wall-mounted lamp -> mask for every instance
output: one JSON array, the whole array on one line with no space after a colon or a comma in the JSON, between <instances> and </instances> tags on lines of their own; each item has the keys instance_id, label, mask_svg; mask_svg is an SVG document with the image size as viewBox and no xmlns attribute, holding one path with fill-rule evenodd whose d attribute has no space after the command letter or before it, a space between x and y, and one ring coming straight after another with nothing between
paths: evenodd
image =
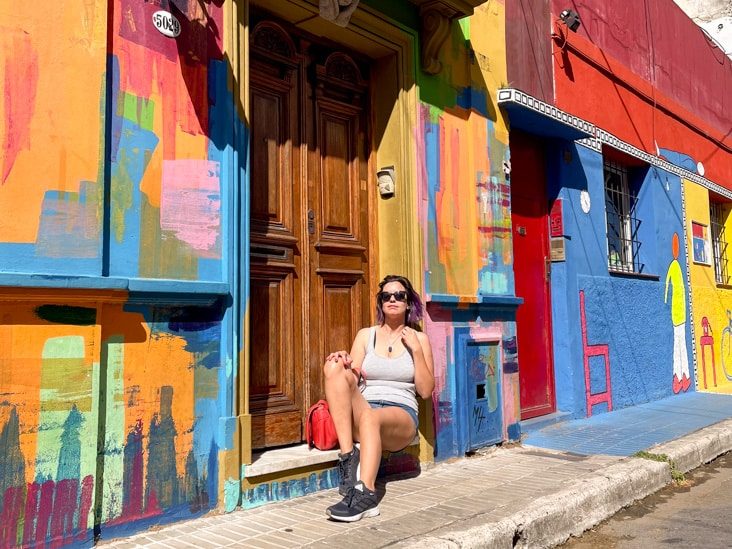
<instances>
[{"instance_id":1,"label":"wall-mounted lamp","mask_svg":"<svg viewBox=\"0 0 732 549\"><path fill-rule=\"evenodd\" d=\"M576 32L579 28L581 24L580 18L579 14L575 11L571 9L566 9L560 13L560 18L567 26L571 31Z\"/></svg>"},{"instance_id":2,"label":"wall-mounted lamp","mask_svg":"<svg viewBox=\"0 0 732 549\"><path fill-rule=\"evenodd\" d=\"M389 166L381 168L377 172L377 179L378 189L381 197L386 198L394 196L395 192L395 171L394 166Z\"/></svg>"}]
</instances>

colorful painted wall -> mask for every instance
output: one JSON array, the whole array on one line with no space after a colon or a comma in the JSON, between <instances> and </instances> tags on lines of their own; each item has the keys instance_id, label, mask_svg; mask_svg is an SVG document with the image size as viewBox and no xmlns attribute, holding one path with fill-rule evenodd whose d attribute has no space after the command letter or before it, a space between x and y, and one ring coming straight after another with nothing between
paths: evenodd
<instances>
[{"instance_id":1,"label":"colorful painted wall","mask_svg":"<svg viewBox=\"0 0 732 549\"><path fill-rule=\"evenodd\" d=\"M0 203L5 214L0 222L0 250L3 273L13 272L201 280L221 280L225 220L221 176L226 174L227 126L216 122L231 119L231 94L227 92L227 71L222 52L222 8L185 2L171 3L170 8L182 23L180 39L172 39L158 32L151 22L158 5L119 0L108 7L106 2L77 2L54 7L41 18L31 7L4 7L3 20L15 22L3 30L0 71L4 81Z\"/></svg>"},{"instance_id":2,"label":"colorful painted wall","mask_svg":"<svg viewBox=\"0 0 732 549\"><path fill-rule=\"evenodd\" d=\"M220 349L222 333L221 308L165 307L125 302L81 305L77 298L72 301L0 302L0 344L0 390L5 396L1 407L0 447L4 456L0 490L4 494L0 516L4 547L43 545L46 539L58 545L90 540L95 527L105 539L160 522L197 515L216 506L218 495L218 452L228 444L219 437L219 417L225 414L219 402L227 380Z\"/></svg>"},{"instance_id":3,"label":"colorful painted wall","mask_svg":"<svg viewBox=\"0 0 732 549\"><path fill-rule=\"evenodd\" d=\"M575 335L570 342L559 342L555 354L558 366L556 373L559 408L587 414L586 383L582 370L572 369L566 357L581 365L594 344L609 346L610 360L627 371L614 375L616 365L611 365L612 403L614 407L650 400L682 390L704 387L703 371L693 372L701 366L702 318L706 317L707 331L716 329L720 337L727 322L722 301L725 292L715 290L713 268L686 259L693 249L692 221L684 225L680 198L683 191L696 220L709 220L707 192L687 183L682 192L679 177L650 167L642 187L652 189L653 200L644 205L640 196L642 249L648 273L658 276L658 281L602 276L606 270L604 220L577 209L577 193L587 180L594 205L603 204L600 155L579 150L581 158L596 155L598 159L572 174L571 168L559 162L557 182L565 175L576 179L557 190L559 197L570 197L570 223L576 223L581 245L575 240L566 242L571 253L553 278L563 301L555 306L555 314L568 321L555 328L555 337L570 329ZM650 0L639 11L623 3L586 0L573 4L583 23L576 33L569 32L556 16L566 5L551 1L555 104L631 145L726 187L732 179L732 149L727 130L730 126L728 100L723 83L732 80L732 69L718 50L712 48L697 26L669 0ZM596 373L603 356L590 357L591 390L603 391L608 381ZM575 324L579 318L577 294L583 293L586 312L585 337ZM668 374L671 369L683 378L688 368L692 383L678 385ZM673 233L679 238L678 266L673 261ZM684 290L684 301L677 297L676 288ZM714 383L710 367L708 384ZM704 339L707 355L710 339ZM684 48L677 47L682 36ZM659 294L667 303L659 303Z\"/></svg>"},{"instance_id":4,"label":"colorful painted wall","mask_svg":"<svg viewBox=\"0 0 732 549\"><path fill-rule=\"evenodd\" d=\"M710 215L710 192L693 182L684 180L687 221L687 244L690 250L696 249L696 254L691 254L690 270L691 292L691 300L694 316L696 364L697 372L697 390L732 394L732 289L717 283L711 254ZM722 203L722 208L726 215L725 235L732 234L732 219L729 215L729 203Z\"/></svg>"},{"instance_id":5,"label":"colorful painted wall","mask_svg":"<svg viewBox=\"0 0 732 549\"><path fill-rule=\"evenodd\" d=\"M226 208L221 178L227 176L226 152L231 146L231 111L233 103L227 80L229 70L223 56L223 10L220 3L169 2L169 10L181 23L180 38L173 40L157 31L149 22L158 8L154 3L141 3L131 0L118 0L114 5L114 32L108 78L111 82L112 106L109 137L111 181L109 195L110 236L109 240L110 274L129 277L207 280L221 280Z\"/></svg>"},{"instance_id":6,"label":"colorful painted wall","mask_svg":"<svg viewBox=\"0 0 732 549\"><path fill-rule=\"evenodd\" d=\"M232 88L232 69L225 54L227 2L77 1L43 6L4 3L0 8L0 121L0 258L0 390L4 395L0 410L0 531L2 547L85 544L95 535L110 538L163 522L194 516L214 508L219 501L220 456L233 447L229 422L235 381L229 282L232 278L232 227L235 133L242 131ZM179 24L177 38L166 36L154 27L156 10L170 11Z\"/></svg>"},{"instance_id":7,"label":"colorful painted wall","mask_svg":"<svg viewBox=\"0 0 732 549\"><path fill-rule=\"evenodd\" d=\"M420 215L424 233L425 292L428 298L426 329L434 349L436 384L434 403L437 460L461 454L471 448L518 436L518 399L511 233L510 226L510 188L504 172L504 163L508 162L507 126L495 103L495 92L506 80L504 26L505 7L503 2L490 2L476 8L474 15L453 24L451 35L441 52L442 72L435 76L419 74L419 109L416 136L418 154Z\"/></svg>"},{"instance_id":8,"label":"colorful painted wall","mask_svg":"<svg viewBox=\"0 0 732 549\"><path fill-rule=\"evenodd\" d=\"M102 274L102 257L104 148L105 76L107 57L107 16L105 3L78 2L52 6L41 17L31 5L15 6L5 3L0 9L3 25L0 41L0 80L3 84L2 103L2 131L0 135L0 209L4 214L0 222L0 252L3 272L29 272Z\"/></svg>"},{"instance_id":9,"label":"colorful painted wall","mask_svg":"<svg viewBox=\"0 0 732 549\"><path fill-rule=\"evenodd\" d=\"M639 194L634 214L640 222L637 234L642 274L629 276L609 273L602 153L575 143L556 140L550 144L550 196L563 199L566 260L552 263L552 313L557 409L581 417L639 404L694 389L694 377L687 269L687 251L685 247L680 178L662 170L637 163L630 167L629 177ZM585 189L590 193L590 210L586 213L581 207L580 192Z\"/></svg>"}]
</instances>

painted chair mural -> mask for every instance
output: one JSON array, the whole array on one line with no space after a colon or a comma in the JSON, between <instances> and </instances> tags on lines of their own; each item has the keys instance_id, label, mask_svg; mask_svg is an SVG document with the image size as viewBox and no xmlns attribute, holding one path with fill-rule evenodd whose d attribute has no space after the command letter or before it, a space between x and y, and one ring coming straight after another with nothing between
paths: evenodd
<instances>
[{"instance_id":1,"label":"painted chair mural","mask_svg":"<svg viewBox=\"0 0 732 549\"><path fill-rule=\"evenodd\" d=\"M701 319L702 333L699 340L699 342L701 349L701 362L703 377L704 389L708 389L707 380L706 354L705 349L708 347L710 351L711 363L711 368L714 387L717 387L714 344L714 340L709 322L706 316Z\"/></svg>"},{"instance_id":2,"label":"painted chair mural","mask_svg":"<svg viewBox=\"0 0 732 549\"><path fill-rule=\"evenodd\" d=\"M588 344L587 323L585 308L585 291L579 291L582 338L585 390L587 413L587 417L592 416L592 407L597 404L605 403L607 407L607 411L612 411L612 388L610 374L611 367L610 362L609 345L605 344ZM605 383L604 390L593 392L591 382L590 358L597 357L602 358L602 365Z\"/></svg>"}]
</instances>

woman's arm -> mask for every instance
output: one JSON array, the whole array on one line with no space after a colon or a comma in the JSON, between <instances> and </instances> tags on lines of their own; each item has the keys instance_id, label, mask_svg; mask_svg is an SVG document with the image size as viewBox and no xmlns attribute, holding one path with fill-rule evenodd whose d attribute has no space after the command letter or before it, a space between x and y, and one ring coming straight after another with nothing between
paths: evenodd
<instances>
[{"instance_id":1,"label":"woman's arm","mask_svg":"<svg viewBox=\"0 0 732 549\"><path fill-rule=\"evenodd\" d=\"M433 365L433 359L431 346L427 335L418 331L418 338L421 348L421 352L414 358L415 364L415 384L418 394L424 399L430 399L434 390L435 384Z\"/></svg>"},{"instance_id":2,"label":"woman's arm","mask_svg":"<svg viewBox=\"0 0 732 549\"><path fill-rule=\"evenodd\" d=\"M351 363L348 365L352 368L360 369L365 358L370 328L363 328L357 333L352 346L350 354Z\"/></svg>"},{"instance_id":3,"label":"woman's arm","mask_svg":"<svg viewBox=\"0 0 732 549\"><path fill-rule=\"evenodd\" d=\"M405 344L411 352L415 367L415 387L418 394L424 399L430 399L435 385L433 369L433 360L431 347L428 337L424 333L415 331L411 328L405 328L403 338Z\"/></svg>"}]
</instances>

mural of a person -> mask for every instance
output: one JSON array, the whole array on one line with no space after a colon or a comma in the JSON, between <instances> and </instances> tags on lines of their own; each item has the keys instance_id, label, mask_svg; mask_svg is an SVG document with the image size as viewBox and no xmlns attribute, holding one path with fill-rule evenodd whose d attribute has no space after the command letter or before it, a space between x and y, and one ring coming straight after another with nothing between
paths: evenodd
<instances>
[{"instance_id":1,"label":"mural of a person","mask_svg":"<svg viewBox=\"0 0 732 549\"><path fill-rule=\"evenodd\" d=\"M668 303L669 286L671 286L671 317L674 333L673 360L673 390L675 394L688 389L690 385L690 378L686 340L686 292L683 274L678 258L679 252L679 235L675 232L672 239L672 248L673 258L667 270L664 295L664 303Z\"/></svg>"}]
</instances>

